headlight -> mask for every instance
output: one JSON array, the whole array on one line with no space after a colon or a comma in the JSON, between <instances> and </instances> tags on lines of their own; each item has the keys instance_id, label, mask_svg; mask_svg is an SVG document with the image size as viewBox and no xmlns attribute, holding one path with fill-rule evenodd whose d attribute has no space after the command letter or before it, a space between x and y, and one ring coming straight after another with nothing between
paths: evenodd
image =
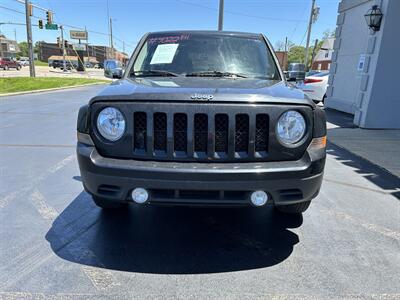
<instances>
[{"instance_id":1,"label":"headlight","mask_svg":"<svg viewBox=\"0 0 400 300\"><path fill-rule=\"evenodd\" d=\"M118 109L111 107L107 107L100 112L97 118L97 127L101 135L106 139L111 141L115 141L121 138L125 130L125 120L122 114Z\"/></svg>"},{"instance_id":2,"label":"headlight","mask_svg":"<svg viewBox=\"0 0 400 300\"><path fill-rule=\"evenodd\" d=\"M306 131L306 124L304 118L300 113L296 111L291 110L287 111L281 115L276 126L276 131L278 138L282 144L288 145L292 145L300 141L303 137Z\"/></svg>"}]
</instances>

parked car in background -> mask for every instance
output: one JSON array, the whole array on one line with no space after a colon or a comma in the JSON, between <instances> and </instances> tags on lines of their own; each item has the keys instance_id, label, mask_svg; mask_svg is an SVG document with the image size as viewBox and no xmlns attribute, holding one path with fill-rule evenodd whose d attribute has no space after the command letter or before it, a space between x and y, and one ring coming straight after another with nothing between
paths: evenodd
<instances>
[{"instance_id":1,"label":"parked car in background","mask_svg":"<svg viewBox=\"0 0 400 300\"><path fill-rule=\"evenodd\" d=\"M286 72L286 76L288 80L293 81L300 81L304 80L305 76L306 76L305 65L301 63L290 63L288 67L288 71Z\"/></svg>"},{"instance_id":2,"label":"parked car in background","mask_svg":"<svg viewBox=\"0 0 400 300\"><path fill-rule=\"evenodd\" d=\"M320 102L324 102L328 85L329 72L327 70L326 72L322 72L315 74L312 76L307 76L304 80L304 81L300 83L298 87L310 97L313 101L317 103Z\"/></svg>"},{"instance_id":3,"label":"parked car in background","mask_svg":"<svg viewBox=\"0 0 400 300\"><path fill-rule=\"evenodd\" d=\"M117 60L113 59L109 59L111 60L105 60L104 63L104 75L105 77L114 78L121 78L123 73L123 67L121 62Z\"/></svg>"},{"instance_id":4,"label":"parked car in background","mask_svg":"<svg viewBox=\"0 0 400 300\"><path fill-rule=\"evenodd\" d=\"M0 68L4 70L9 70L7 69L13 68L17 70L19 70L21 69L21 65L15 60L13 58L9 58L3 57L5 58L0 58Z\"/></svg>"},{"instance_id":5,"label":"parked car in background","mask_svg":"<svg viewBox=\"0 0 400 300\"><path fill-rule=\"evenodd\" d=\"M95 64L94 68L99 69L103 69L104 68L104 64L102 63L99 63Z\"/></svg>"},{"instance_id":6,"label":"parked car in background","mask_svg":"<svg viewBox=\"0 0 400 300\"><path fill-rule=\"evenodd\" d=\"M63 61L61 60L53 60L53 61L50 66L54 68L54 69L58 68L62 69L64 68ZM66 69L68 70L75 69L77 66L70 62L71 61L66 61Z\"/></svg>"},{"instance_id":7,"label":"parked car in background","mask_svg":"<svg viewBox=\"0 0 400 300\"><path fill-rule=\"evenodd\" d=\"M316 74L321 73L321 70L310 70L306 73L306 77L315 75Z\"/></svg>"},{"instance_id":8,"label":"parked car in background","mask_svg":"<svg viewBox=\"0 0 400 300\"><path fill-rule=\"evenodd\" d=\"M29 66L30 63L28 58L22 57L21 57L18 62L20 62L18 63L22 66Z\"/></svg>"}]
</instances>

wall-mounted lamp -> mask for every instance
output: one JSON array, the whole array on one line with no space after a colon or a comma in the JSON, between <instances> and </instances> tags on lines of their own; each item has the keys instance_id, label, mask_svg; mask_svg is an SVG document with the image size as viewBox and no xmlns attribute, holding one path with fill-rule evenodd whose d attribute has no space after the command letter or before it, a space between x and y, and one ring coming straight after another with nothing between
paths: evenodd
<instances>
[{"instance_id":1,"label":"wall-mounted lamp","mask_svg":"<svg viewBox=\"0 0 400 300\"><path fill-rule=\"evenodd\" d=\"M366 20L368 26L371 30L375 31L379 31L380 29L381 23L383 16L383 15L378 5L374 5L364 16Z\"/></svg>"}]
</instances>

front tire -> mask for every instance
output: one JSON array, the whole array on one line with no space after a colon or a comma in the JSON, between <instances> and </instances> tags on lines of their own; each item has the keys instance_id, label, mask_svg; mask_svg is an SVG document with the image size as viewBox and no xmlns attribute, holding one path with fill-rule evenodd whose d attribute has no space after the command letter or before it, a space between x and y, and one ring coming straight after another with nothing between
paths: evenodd
<instances>
[{"instance_id":1,"label":"front tire","mask_svg":"<svg viewBox=\"0 0 400 300\"><path fill-rule=\"evenodd\" d=\"M297 204L284 205L276 206L277 210L278 210L283 213L290 214L300 214L306 211L310 205L311 201L305 201L307 202L295 203Z\"/></svg>"},{"instance_id":2,"label":"front tire","mask_svg":"<svg viewBox=\"0 0 400 300\"><path fill-rule=\"evenodd\" d=\"M126 207L127 207L127 203L118 202L95 196L92 195L92 198L95 204L99 207L106 210L111 210L122 209Z\"/></svg>"}]
</instances>

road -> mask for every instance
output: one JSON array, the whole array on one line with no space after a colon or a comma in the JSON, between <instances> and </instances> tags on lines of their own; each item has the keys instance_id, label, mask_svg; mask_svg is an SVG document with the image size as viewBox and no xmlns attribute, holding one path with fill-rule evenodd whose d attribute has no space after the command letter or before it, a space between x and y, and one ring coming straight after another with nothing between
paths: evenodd
<instances>
[{"instance_id":1,"label":"road","mask_svg":"<svg viewBox=\"0 0 400 300\"><path fill-rule=\"evenodd\" d=\"M332 144L329 145L325 178L321 192L303 217L287 218L270 208L254 209L213 209L158 207L130 207L125 213L104 213L94 205L82 188L75 153L75 125L78 108L99 91L101 85L53 92L0 98L0 299L123 299L170 298L189 299L193 298L266 299L400 299L400 201L392 191L399 186L399 178Z\"/></svg>"},{"instance_id":2,"label":"road","mask_svg":"<svg viewBox=\"0 0 400 300\"><path fill-rule=\"evenodd\" d=\"M61 71L63 70L50 68L46 66L35 66L36 77L69 77L88 78L101 79L106 80L109 78L104 77L104 70L100 69L88 68L86 72L78 72L74 70L66 72ZM4 70L0 69L0 78L5 77L29 77L30 75L29 70L29 66L25 66L18 70L14 69Z\"/></svg>"}]
</instances>

